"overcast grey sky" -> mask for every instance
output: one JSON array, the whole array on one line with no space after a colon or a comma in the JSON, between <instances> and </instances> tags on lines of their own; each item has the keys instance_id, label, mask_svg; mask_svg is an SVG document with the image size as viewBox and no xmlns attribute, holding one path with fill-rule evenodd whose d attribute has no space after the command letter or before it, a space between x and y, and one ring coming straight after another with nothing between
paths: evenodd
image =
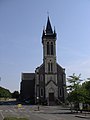
<instances>
[{"instance_id":1,"label":"overcast grey sky","mask_svg":"<svg viewBox=\"0 0 90 120\"><path fill-rule=\"evenodd\" d=\"M40 65L43 61L43 52L41 40L43 26L45 26L47 21L47 10L49 13L50 19L53 29L55 25L57 36L57 60L60 65L66 69L66 71L67 77L73 73L77 74L81 73L82 79L86 79L86 78L90 77L90 0L0 0L0 78L1 76L0 86L7 88L11 91L18 90L20 89L21 73L24 72L34 72L36 67Z\"/></svg>"}]
</instances>

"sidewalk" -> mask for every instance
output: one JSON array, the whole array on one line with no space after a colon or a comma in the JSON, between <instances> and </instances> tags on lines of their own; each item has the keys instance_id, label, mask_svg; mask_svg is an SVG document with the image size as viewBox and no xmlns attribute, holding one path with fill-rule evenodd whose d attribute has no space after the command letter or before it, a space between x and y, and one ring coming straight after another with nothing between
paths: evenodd
<instances>
[{"instance_id":1,"label":"sidewalk","mask_svg":"<svg viewBox=\"0 0 90 120\"><path fill-rule=\"evenodd\" d=\"M90 119L90 112L82 112L84 113L79 113L76 115L74 116L76 117L83 118Z\"/></svg>"}]
</instances>

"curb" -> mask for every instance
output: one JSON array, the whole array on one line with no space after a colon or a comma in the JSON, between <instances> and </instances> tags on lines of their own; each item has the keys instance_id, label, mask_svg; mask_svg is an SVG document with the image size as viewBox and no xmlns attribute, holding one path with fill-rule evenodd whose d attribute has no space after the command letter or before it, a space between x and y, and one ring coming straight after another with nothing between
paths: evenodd
<instances>
[{"instance_id":1,"label":"curb","mask_svg":"<svg viewBox=\"0 0 90 120\"><path fill-rule=\"evenodd\" d=\"M86 116L80 115L76 115L75 117L83 118L90 119L90 116Z\"/></svg>"}]
</instances>

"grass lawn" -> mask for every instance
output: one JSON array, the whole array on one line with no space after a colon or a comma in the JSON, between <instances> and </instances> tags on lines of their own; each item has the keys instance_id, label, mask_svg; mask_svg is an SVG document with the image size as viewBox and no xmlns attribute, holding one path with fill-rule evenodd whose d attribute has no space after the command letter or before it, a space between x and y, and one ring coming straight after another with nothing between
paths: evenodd
<instances>
[{"instance_id":1,"label":"grass lawn","mask_svg":"<svg viewBox=\"0 0 90 120\"><path fill-rule=\"evenodd\" d=\"M10 117L6 117L2 120L29 120L26 118L22 118Z\"/></svg>"}]
</instances>

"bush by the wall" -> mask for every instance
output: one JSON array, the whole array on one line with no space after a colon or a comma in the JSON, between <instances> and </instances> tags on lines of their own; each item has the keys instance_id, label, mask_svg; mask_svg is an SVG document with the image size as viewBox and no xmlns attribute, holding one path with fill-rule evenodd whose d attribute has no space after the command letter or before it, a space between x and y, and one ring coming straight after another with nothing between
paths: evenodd
<instances>
[{"instance_id":1,"label":"bush by the wall","mask_svg":"<svg viewBox=\"0 0 90 120\"><path fill-rule=\"evenodd\" d=\"M29 120L26 118L22 118L10 117L6 117L2 120Z\"/></svg>"}]
</instances>

